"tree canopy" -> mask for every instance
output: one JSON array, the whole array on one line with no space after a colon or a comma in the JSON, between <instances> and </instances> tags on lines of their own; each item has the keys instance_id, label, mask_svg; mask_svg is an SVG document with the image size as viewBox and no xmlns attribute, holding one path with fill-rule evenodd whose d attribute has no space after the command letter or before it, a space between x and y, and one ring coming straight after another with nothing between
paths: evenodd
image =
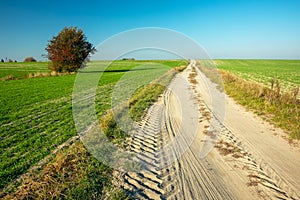
<instances>
[{"instance_id":1,"label":"tree canopy","mask_svg":"<svg viewBox=\"0 0 300 200\"><path fill-rule=\"evenodd\" d=\"M49 42L46 48L45 48L48 53L47 58L52 61L49 65L49 69L53 71L62 72L72 72L76 71L80 68L85 66L85 62L89 55L94 53L96 50L94 46L89 42L88 43L87 38L81 29L79 29L76 27L65 27L58 35L53 37Z\"/></svg>"}]
</instances>

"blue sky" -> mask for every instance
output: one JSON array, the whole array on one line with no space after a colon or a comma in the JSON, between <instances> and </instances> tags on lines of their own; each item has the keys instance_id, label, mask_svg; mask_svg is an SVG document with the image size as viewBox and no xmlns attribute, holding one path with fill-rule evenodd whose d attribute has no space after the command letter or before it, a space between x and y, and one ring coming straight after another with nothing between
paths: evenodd
<instances>
[{"instance_id":1,"label":"blue sky","mask_svg":"<svg viewBox=\"0 0 300 200\"><path fill-rule=\"evenodd\" d=\"M205 48L212 58L249 58L258 59L262 58L271 59L300 59L300 1L296 0L205 0L188 1L170 0L157 1L153 0L125 1L70 1L42 1L38 0L32 1L21 1L12 0L1 2L0 21L1 30L0 45L0 58L9 58L21 61L28 56L33 56L39 60L46 60L40 56L45 53L46 43L65 26L77 26L83 30L90 41L96 46L111 36L130 29L146 27L160 27L174 30L182 33L193 39Z\"/></svg>"}]
</instances>

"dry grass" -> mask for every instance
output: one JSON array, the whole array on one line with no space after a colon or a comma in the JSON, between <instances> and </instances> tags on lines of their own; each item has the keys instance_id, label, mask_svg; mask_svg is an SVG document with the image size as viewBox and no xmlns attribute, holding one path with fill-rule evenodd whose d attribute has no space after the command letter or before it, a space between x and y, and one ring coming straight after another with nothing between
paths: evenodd
<instances>
[{"instance_id":1,"label":"dry grass","mask_svg":"<svg viewBox=\"0 0 300 200\"><path fill-rule=\"evenodd\" d=\"M198 83L196 79L197 73L194 66L193 68L192 66L192 70L188 77L190 83L193 83L191 84L196 85Z\"/></svg>"},{"instance_id":2,"label":"dry grass","mask_svg":"<svg viewBox=\"0 0 300 200\"><path fill-rule=\"evenodd\" d=\"M239 77L231 74L225 71L220 70L225 85L226 93L231 96L237 101L241 104L252 110L263 117L269 121L273 122L277 126L282 128L288 132L292 138L300 139L300 101L297 97L299 92L299 88L296 88L289 92L282 92L280 88L280 84L278 80L273 80L271 83L271 88L261 85L255 82L250 81L246 81Z\"/></svg>"},{"instance_id":3,"label":"dry grass","mask_svg":"<svg viewBox=\"0 0 300 200\"><path fill-rule=\"evenodd\" d=\"M8 75L8 76L1 78L0 77L0 81L5 81L11 80L15 80L19 79L17 78L12 75Z\"/></svg>"},{"instance_id":4,"label":"dry grass","mask_svg":"<svg viewBox=\"0 0 300 200\"><path fill-rule=\"evenodd\" d=\"M299 104L300 102L297 98L299 92L299 88L296 88L289 92L285 93L281 92L280 85L278 80L274 79L271 80L271 88L268 88L255 82L249 81L245 81L245 80L227 72L221 70L222 77L225 83L234 83L237 87L241 87L245 90L250 93L254 96L259 98L263 97L270 102L281 102L287 104Z\"/></svg>"},{"instance_id":5,"label":"dry grass","mask_svg":"<svg viewBox=\"0 0 300 200\"><path fill-rule=\"evenodd\" d=\"M181 72L187 68L187 66L185 65L183 66L176 67L174 68L177 72Z\"/></svg>"},{"instance_id":6,"label":"dry grass","mask_svg":"<svg viewBox=\"0 0 300 200\"><path fill-rule=\"evenodd\" d=\"M214 146L217 148L221 155L225 156L229 155L233 155L231 156L235 158L240 158L244 157L244 154L241 153L241 149L239 147L232 143L230 143L226 141L221 140Z\"/></svg>"},{"instance_id":7,"label":"dry grass","mask_svg":"<svg viewBox=\"0 0 300 200\"><path fill-rule=\"evenodd\" d=\"M29 73L26 78L38 78L42 77L57 76L62 76L66 75L75 74L75 72L67 72L61 73L54 71L49 72L51 73L45 72L41 72Z\"/></svg>"},{"instance_id":8,"label":"dry grass","mask_svg":"<svg viewBox=\"0 0 300 200\"><path fill-rule=\"evenodd\" d=\"M100 198L102 194L102 189L109 184L109 179L107 178L111 172L108 167L105 166L90 156L82 144L77 142L67 149L57 153L53 161L49 162L41 171L33 173L28 173L23 179L22 183L14 192L6 195L2 199L69 199L89 199ZM88 193L93 192L92 196Z\"/></svg>"}]
</instances>

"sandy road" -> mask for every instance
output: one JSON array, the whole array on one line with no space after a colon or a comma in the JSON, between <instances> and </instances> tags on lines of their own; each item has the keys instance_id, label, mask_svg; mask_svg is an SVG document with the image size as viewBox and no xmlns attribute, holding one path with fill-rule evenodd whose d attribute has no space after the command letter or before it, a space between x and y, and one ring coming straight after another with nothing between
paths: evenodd
<instances>
[{"instance_id":1,"label":"sandy road","mask_svg":"<svg viewBox=\"0 0 300 200\"><path fill-rule=\"evenodd\" d=\"M150 107L146 116L139 124L139 128L128 140L129 150L137 155L137 159L143 164L144 168L138 172L130 172L123 174L121 185L137 199L299 199L299 182L300 152L298 147L292 147L281 137L282 131L272 127L234 103L232 99L226 97L226 116L225 121L219 120L212 114L209 100L205 86L207 81L203 79L203 75L193 60L186 70L175 77L169 87L158 101ZM199 156L200 151L204 144L211 139L214 147L204 159ZM211 125L212 120L217 121L221 133L213 133ZM196 82L191 81L191 73L198 75L194 78Z\"/></svg>"}]
</instances>

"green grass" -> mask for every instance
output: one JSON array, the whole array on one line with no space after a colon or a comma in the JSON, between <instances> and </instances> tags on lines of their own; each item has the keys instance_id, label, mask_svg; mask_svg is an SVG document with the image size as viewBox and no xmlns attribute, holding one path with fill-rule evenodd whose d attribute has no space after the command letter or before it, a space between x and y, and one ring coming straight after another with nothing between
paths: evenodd
<instances>
[{"instance_id":1,"label":"green grass","mask_svg":"<svg viewBox=\"0 0 300 200\"><path fill-rule=\"evenodd\" d=\"M221 70L222 77L227 94L235 99L240 104L253 111L267 120L286 131L291 138L300 139L300 107L299 92L298 88L300 87L300 61L286 60L216 60L217 67ZM275 80L273 83L273 87L271 87L271 80Z\"/></svg>"},{"instance_id":2,"label":"green grass","mask_svg":"<svg viewBox=\"0 0 300 200\"><path fill-rule=\"evenodd\" d=\"M48 72L49 74L50 70L48 68L48 63L46 62L24 62L16 63L12 62L12 63L7 62L5 63L0 63L0 79L8 76L12 76L16 78L21 79L25 78L31 73L44 72Z\"/></svg>"},{"instance_id":3,"label":"green grass","mask_svg":"<svg viewBox=\"0 0 300 200\"><path fill-rule=\"evenodd\" d=\"M46 77L40 78L5 81L0 82L0 161L0 189L2 189L20 175L26 172L32 166L49 154L59 145L76 134L72 113L72 95L73 87L76 75L66 75L68 76ZM99 118L111 107L111 99L113 90L115 85L122 76L131 69L142 64L148 64L150 61L115 61L110 66L107 72L103 73L101 80L98 85L96 96L96 111ZM182 65L187 62L177 61L154 61L173 67ZM88 63L90 68L97 65L104 65L108 62L100 61ZM147 70L138 72L147 76ZM20 69L24 63L13 63L16 65L21 65ZM36 68L38 70L38 63L34 63ZM40 63L42 68L46 63ZM96 75L98 72L94 70L93 74ZM17 71L15 75L19 74Z\"/></svg>"},{"instance_id":4,"label":"green grass","mask_svg":"<svg viewBox=\"0 0 300 200\"><path fill-rule=\"evenodd\" d=\"M129 103L129 111L131 118L135 121L140 121L141 119L144 115L146 110L152 103L156 101L166 88L166 87L175 75L177 70L177 72L183 71L182 70L186 67L183 67L179 68L175 68L175 70L171 70L166 73L160 78L153 83L147 85L136 90L132 97L130 98Z\"/></svg>"},{"instance_id":5,"label":"green grass","mask_svg":"<svg viewBox=\"0 0 300 200\"><path fill-rule=\"evenodd\" d=\"M300 60L215 60L218 69L225 70L242 78L246 80L251 80L265 85L266 86L270 87L271 83L270 83L272 79L278 79L281 87L285 91L290 91L296 87L300 87Z\"/></svg>"}]
</instances>

